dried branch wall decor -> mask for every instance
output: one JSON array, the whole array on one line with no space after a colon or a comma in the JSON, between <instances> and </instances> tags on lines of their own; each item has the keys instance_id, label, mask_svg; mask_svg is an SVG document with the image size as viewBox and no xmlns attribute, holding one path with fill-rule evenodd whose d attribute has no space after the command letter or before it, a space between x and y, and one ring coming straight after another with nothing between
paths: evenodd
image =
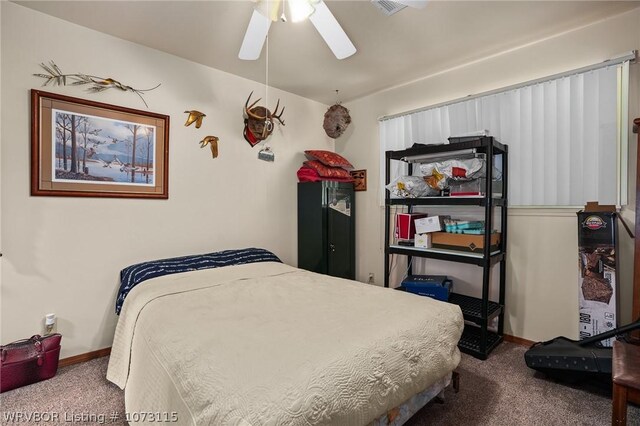
<instances>
[{"instance_id":1,"label":"dried branch wall decor","mask_svg":"<svg viewBox=\"0 0 640 426\"><path fill-rule=\"evenodd\" d=\"M340 104L334 104L328 109L324 115L323 127L327 135L332 138L335 139L341 136L351 122L351 118L349 114L349 110Z\"/></svg>"},{"instance_id":2,"label":"dried branch wall decor","mask_svg":"<svg viewBox=\"0 0 640 426\"><path fill-rule=\"evenodd\" d=\"M40 65L46 72L46 74L37 73L32 75L45 79L43 86L51 85L65 86L69 85L72 86L89 85L87 91L91 93L98 93L113 88L134 93L139 96L147 108L149 107L141 94L158 88L161 84L158 84L154 87L147 89L136 89L130 86L125 85L118 81L111 78L104 78L92 75L79 73L73 74L64 74L54 62L50 60L49 64L41 63Z\"/></svg>"}]
</instances>

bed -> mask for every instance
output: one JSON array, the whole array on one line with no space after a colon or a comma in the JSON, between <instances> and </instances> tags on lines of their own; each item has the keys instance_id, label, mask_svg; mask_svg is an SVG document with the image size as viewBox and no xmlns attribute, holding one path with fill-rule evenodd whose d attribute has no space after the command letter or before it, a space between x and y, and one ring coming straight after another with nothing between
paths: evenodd
<instances>
[{"instance_id":1,"label":"bed","mask_svg":"<svg viewBox=\"0 0 640 426\"><path fill-rule=\"evenodd\" d=\"M166 274L155 274L138 285L126 287L126 298L118 297L122 308L116 330L106 378L125 390L125 405L132 423L151 423L159 419L186 425L362 425L401 424L447 385L460 359L457 343L463 328L462 314L457 306L405 293L352 281L313 273L283 264L275 259L199 269L191 266Z\"/></svg>"}]
</instances>

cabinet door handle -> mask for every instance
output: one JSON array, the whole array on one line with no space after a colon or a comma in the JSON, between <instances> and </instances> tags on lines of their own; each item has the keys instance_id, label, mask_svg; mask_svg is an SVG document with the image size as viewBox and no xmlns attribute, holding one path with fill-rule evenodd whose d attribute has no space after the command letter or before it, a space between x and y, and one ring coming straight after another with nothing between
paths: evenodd
<instances>
[{"instance_id":1,"label":"cabinet door handle","mask_svg":"<svg viewBox=\"0 0 640 426\"><path fill-rule=\"evenodd\" d=\"M329 244L329 248L331 252L335 252L335 245L331 243Z\"/></svg>"}]
</instances>

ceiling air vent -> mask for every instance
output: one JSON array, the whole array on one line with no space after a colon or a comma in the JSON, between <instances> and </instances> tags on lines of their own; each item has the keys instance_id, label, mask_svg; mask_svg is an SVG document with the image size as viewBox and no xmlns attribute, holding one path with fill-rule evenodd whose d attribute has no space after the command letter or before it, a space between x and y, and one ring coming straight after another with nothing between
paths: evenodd
<instances>
[{"instance_id":1,"label":"ceiling air vent","mask_svg":"<svg viewBox=\"0 0 640 426\"><path fill-rule=\"evenodd\" d=\"M398 12L406 7L406 6L396 2L388 0L371 0L374 5L383 13L388 16L390 16Z\"/></svg>"}]
</instances>

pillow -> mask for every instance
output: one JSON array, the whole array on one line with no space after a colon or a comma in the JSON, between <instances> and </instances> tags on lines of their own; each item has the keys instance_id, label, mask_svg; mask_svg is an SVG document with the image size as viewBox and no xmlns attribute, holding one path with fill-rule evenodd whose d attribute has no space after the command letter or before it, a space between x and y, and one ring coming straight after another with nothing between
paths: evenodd
<instances>
[{"instance_id":1,"label":"pillow","mask_svg":"<svg viewBox=\"0 0 640 426\"><path fill-rule=\"evenodd\" d=\"M318 175L316 170L309 168L303 165L297 172L298 182L317 182L323 179Z\"/></svg>"},{"instance_id":2,"label":"pillow","mask_svg":"<svg viewBox=\"0 0 640 426\"><path fill-rule=\"evenodd\" d=\"M312 182L325 181L348 182L352 182L355 180L351 177L347 178L341 178L321 177L315 169L308 167L303 165L297 172L297 175L299 182Z\"/></svg>"},{"instance_id":3,"label":"pillow","mask_svg":"<svg viewBox=\"0 0 640 426\"><path fill-rule=\"evenodd\" d=\"M121 271L120 276L121 283L116 301L115 313L119 315L126 297L135 286L149 279L165 275L205 269L260 262L281 262L277 256L268 250L257 248L246 248L248 249L228 250L198 255L193 255L145 262L129 266Z\"/></svg>"},{"instance_id":4,"label":"pillow","mask_svg":"<svg viewBox=\"0 0 640 426\"><path fill-rule=\"evenodd\" d=\"M305 153L310 160L318 160L323 164L327 166L334 167L340 167L345 169L350 170L354 168L352 164L347 160L343 157L336 153L328 151L320 150L306 150Z\"/></svg>"},{"instance_id":5,"label":"pillow","mask_svg":"<svg viewBox=\"0 0 640 426\"><path fill-rule=\"evenodd\" d=\"M335 178L348 179L352 180L350 173L346 170L342 168L338 167L329 167L325 165L319 161L315 160L304 162L304 166L313 169L317 172L320 177L331 178Z\"/></svg>"}]
</instances>

